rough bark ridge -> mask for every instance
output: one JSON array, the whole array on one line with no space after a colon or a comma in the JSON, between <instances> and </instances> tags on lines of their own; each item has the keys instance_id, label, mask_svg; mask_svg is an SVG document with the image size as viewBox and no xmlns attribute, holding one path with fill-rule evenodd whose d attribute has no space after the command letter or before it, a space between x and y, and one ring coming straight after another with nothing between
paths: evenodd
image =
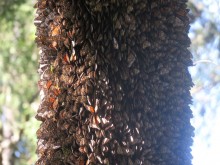
<instances>
[{"instance_id":1,"label":"rough bark ridge","mask_svg":"<svg viewBox=\"0 0 220 165\"><path fill-rule=\"evenodd\" d=\"M43 122L36 134L39 140L37 152L39 157L36 165L85 165L109 164L114 165L191 165L190 147L192 143L193 129L189 122L192 115L189 105L192 99L189 92L192 82L188 70L188 66L192 65L190 52L186 49L191 44L187 35L189 28L189 21L187 17L186 0L58 0L38 0L36 5L37 11L37 16L34 22L37 26L36 41L41 50L39 72L41 76L39 83L42 93L42 100L36 117Z\"/></svg>"}]
</instances>

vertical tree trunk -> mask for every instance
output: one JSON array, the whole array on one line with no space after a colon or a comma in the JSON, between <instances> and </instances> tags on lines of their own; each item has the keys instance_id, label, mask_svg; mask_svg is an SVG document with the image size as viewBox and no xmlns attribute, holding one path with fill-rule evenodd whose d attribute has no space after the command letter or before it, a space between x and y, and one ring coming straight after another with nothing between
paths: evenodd
<instances>
[{"instance_id":1,"label":"vertical tree trunk","mask_svg":"<svg viewBox=\"0 0 220 165\"><path fill-rule=\"evenodd\" d=\"M192 143L193 128L190 124L190 119L192 115L189 105L191 99L189 91L192 83L187 67L191 65L190 53L186 48L191 44L187 35L189 28L189 22L187 17L186 0L111 0L107 1L93 0L38 0L36 6L38 15L34 21L37 27L36 40L41 49L40 56L40 66L39 70L41 77L39 84L42 91L42 100L36 117L43 122L36 134L39 140L37 151L39 158L36 164L56 165L60 164L87 165L107 164L114 165L130 165L134 164L153 165L191 165L190 147Z\"/></svg>"}]
</instances>

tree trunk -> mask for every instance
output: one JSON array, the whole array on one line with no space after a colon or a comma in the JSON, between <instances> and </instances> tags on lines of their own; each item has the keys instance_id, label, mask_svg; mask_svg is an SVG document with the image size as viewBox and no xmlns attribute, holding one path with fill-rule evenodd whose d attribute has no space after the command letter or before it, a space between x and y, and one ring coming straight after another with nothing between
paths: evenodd
<instances>
[{"instance_id":1,"label":"tree trunk","mask_svg":"<svg viewBox=\"0 0 220 165\"><path fill-rule=\"evenodd\" d=\"M34 21L37 27L36 41L40 49L40 65L39 72L41 76L39 83L42 93L42 100L36 117L43 122L36 134L39 140L37 152L39 157L36 165L60 165L64 164L81 165L96 165L100 164L121 165L140 165L191 165L190 147L192 143L193 129L190 123L192 113L189 107L191 100L189 90L192 85L192 81L188 71L188 66L192 65L191 55L187 48L191 44L187 35L189 28L189 21L187 17L186 0L113 0L109 1L91 0L38 0L36 6L38 15Z\"/></svg>"}]
</instances>

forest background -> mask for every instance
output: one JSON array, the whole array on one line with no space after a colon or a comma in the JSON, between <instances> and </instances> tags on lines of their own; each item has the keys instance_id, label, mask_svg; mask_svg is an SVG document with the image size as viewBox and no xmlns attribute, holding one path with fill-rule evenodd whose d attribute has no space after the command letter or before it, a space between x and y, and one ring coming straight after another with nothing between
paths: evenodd
<instances>
[{"instance_id":1,"label":"forest background","mask_svg":"<svg viewBox=\"0 0 220 165\"><path fill-rule=\"evenodd\" d=\"M37 142L36 131L40 123L35 118L36 113L40 102L37 84L39 77L37 72L39 55L38 50L34 42L36 29L33 23L35 12L33 8L35 0L0 0L0 163L5 155L3 150L7 150L8 153L12 152L13 158L15 165L27 165L34 164L37 158L35 153ZM192 42L190 49L193 57L194 66L189 68L194 84L195 84L191 91L193 99L192 109L194 117L191 121L195 129L194 143L192 147L193 165L209 165L207 164L217 165L220 160L219 154L220 152L220 106L219 108L220 101L220 20L219 16L220 12L220 1L216 0L189 0L188 5L191 10L189 14L191 22L191 27L189 35Z\"/></svg>"}]
</instances>

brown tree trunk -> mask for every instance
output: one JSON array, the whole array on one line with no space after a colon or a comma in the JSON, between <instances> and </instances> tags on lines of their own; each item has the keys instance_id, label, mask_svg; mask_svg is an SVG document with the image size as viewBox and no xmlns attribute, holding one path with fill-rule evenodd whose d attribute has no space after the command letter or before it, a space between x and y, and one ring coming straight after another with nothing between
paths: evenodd
<instances>
[{"instance_id":1,"label":"brown tree trunk","mask_svg":"<svg viewBox=\"0 0 220 165\"><path fill-rule=\"evenodd\" d=\"M186 0L110 0L106 1L94 0L39 0L36 6L38 15L34 21L37 27L36 40L41 50L40 55L40 65L39 72L41 76L39 83L42 93L42 100L36 117L43 122L36 134L39 140L37 152L39 157L36 165L57 165L61 164L84 165L108 164L113 165L140 165L191 165L190 147L192 143L193 128L190 124L190 119L192 115L189 105L191 98L189 91L192 83L188 68L192 63L190 59L191 55L187 48L191 44L187 35L189 28L189 22L187 17Z\"/></svg>"}]
</instances>

